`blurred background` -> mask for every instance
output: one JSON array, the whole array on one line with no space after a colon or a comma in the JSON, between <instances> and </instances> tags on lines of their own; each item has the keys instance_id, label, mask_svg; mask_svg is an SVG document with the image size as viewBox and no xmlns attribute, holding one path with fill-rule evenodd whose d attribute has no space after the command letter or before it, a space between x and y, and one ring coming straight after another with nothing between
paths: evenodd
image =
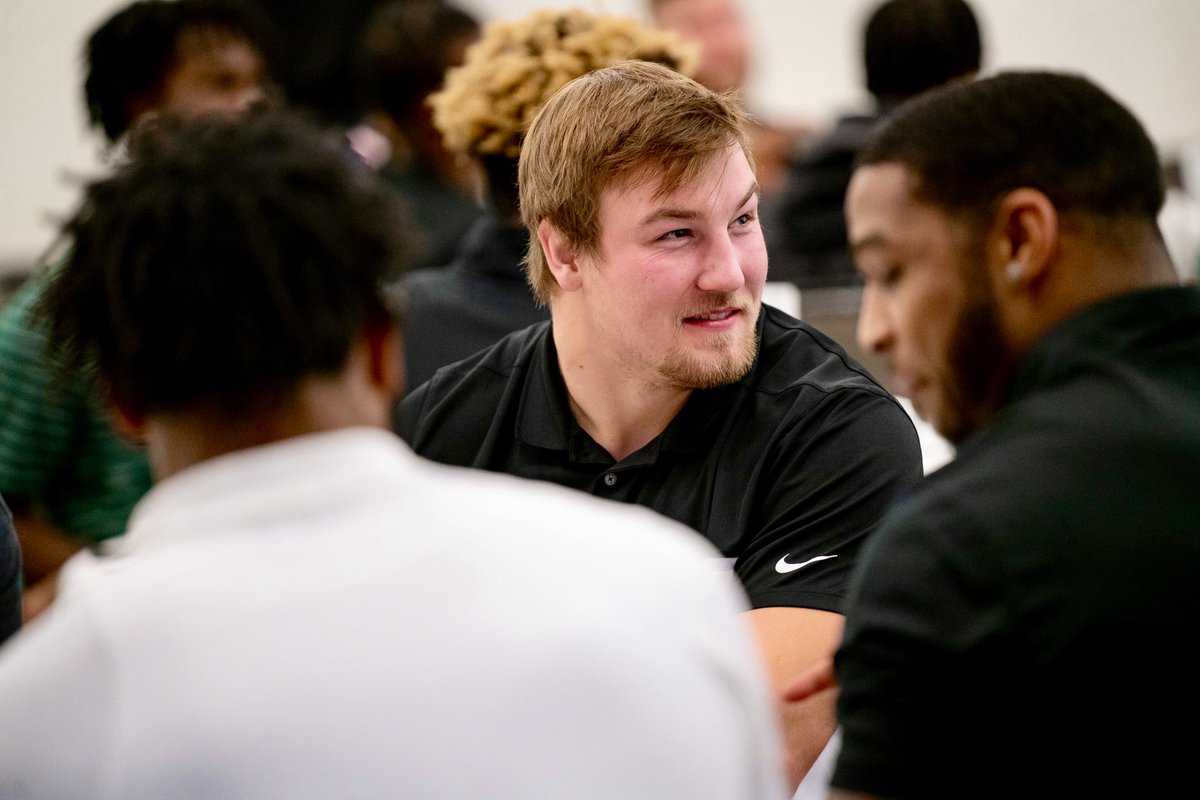
<instances>
[{"instance_id":1,"label":"blurred background","mask_svg":"<svg viewBox=\"0 0 1200 800\"><path fill-rule=\"evenodd\" d=\"M103 164L101 137L87 129L80 98L80 48L87 31L125 2L111 0L0 0L0 212L0 273L26 268L53 239L55 220L72 208L80 178L93 174ZM1122 100L1144 121L1166 160L1197 153L1200 140L1200 2L1193 0L971 0L984 35L984 74L1008 68L1052 68L1083 72ZM861 25L876 0L740 0L752 48L750 74L745 88L748 105L766 121L819 129L866 102L859 49ZM458 5L484 20L520 17L539 6L570 5L650 19L648 0L613 0L559 4L524 0L459 0ZM342 7L338 0L307 0L294 8Z\"/></svg>"}]
</instances>

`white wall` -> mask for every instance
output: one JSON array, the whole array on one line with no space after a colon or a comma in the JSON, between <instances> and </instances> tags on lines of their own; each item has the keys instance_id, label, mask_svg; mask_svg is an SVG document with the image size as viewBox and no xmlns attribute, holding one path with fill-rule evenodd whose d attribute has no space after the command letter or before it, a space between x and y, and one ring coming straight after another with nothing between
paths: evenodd
<instances>
[{"instance_id":1,"label":"white wall","mask_svg":"<svg viewBox=\"0 0 1200 800\"><path fill-rule=\"evenodd\" d=\"M0 0L0 268L28 263L52 238L54 217L70 210L77 191L72 178L98 169L100 138L86 129L80 98L79 48L87 31L126 0ZM983 27L986 70L1045 67L1085 72L1138 113L1163 151L1170 153L1186 142L1200 140L1200 98L1195 87L1200 71L1200 0L971 0ZM858 37L862 20L877 0L742 0L758 47L754 81L748 89L749 102L763 117L821 123L862 101ZM519 17L551 0L458 0L485 19ZM575 4L588 8L645 17L644 0L584 0Z\"/></svg>"}]
</instances>

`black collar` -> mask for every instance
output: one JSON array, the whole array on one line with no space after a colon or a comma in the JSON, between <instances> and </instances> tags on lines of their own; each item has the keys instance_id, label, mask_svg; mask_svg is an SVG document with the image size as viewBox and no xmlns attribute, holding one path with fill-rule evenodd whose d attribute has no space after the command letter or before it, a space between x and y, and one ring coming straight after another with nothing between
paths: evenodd
<instances>
[{"instance_id":1,"label":"black collar","mask_svg":"<svg viewBox=\"0 0 1200 800\"><path fill-rule=\"evenodd\" d=\"M578 425L571 412L560 370L550 324L546 324L540 332L541 341L537 343L524 387L514 433L516 440L545 449L568 451L571 461L612 461L611 457ZM750 370L739 382L721 387L693 391L683 407L662 433L641 449L624 460L623 465L640 465L654 462L661 453L693 453L705 450L748 393L748 385L759 368L758 358ZM758 335L761 343L765 315L761 310L757 321Z\"/></svg>"}]
</instances>

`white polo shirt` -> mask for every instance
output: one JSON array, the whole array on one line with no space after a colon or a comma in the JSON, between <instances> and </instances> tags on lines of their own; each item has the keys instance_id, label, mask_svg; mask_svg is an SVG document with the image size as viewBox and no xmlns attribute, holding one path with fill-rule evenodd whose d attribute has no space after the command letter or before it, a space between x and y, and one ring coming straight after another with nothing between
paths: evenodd
<instances>
[{"instance_id":1,"label":"white polo shirt","mask_svg":"<svg viewBox=\"0 0 1200 800\"><path fill-rule=\"evenodd\" d=\"M306 436L205 461L157 484L135 510L128 533L108 557L81 554L67 563L55 606L0 649L0 798L222 798L489 798L744 800L784 797L776 720L736 582L701 536L644 508L601 500L559 486L424 462L385 430L359 428Z\"/></svg>"}]
</instances>

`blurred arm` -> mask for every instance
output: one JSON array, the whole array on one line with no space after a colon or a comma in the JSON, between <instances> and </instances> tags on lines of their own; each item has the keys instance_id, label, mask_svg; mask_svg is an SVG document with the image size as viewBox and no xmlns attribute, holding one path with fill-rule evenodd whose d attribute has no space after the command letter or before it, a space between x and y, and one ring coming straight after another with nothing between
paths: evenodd
<instances>
[{"instance_id":1,"label":"blurred arm","mask_svg":"<svg viewBox=\"0 0 1200 800\"><path fill-rule=\"evenodd\" d=\"M836 727L836 692L831 688L818 691L797 702L788 702L785 693L798 675L821 663L837 646L842 633L843 617L838 613L802 608L771 607L757 609L747 612L760 644L770 685L781 715L786 763L785 767L789 790L794 791L828 742Z\"/></svg>"},{"instance_id":2,"label":"blurred arm","mask_svg":"<svg viewBox=\"0 0 1200 800\"><path fill-rule=\"evenodd\" d=\"M18 505L13 511L13 521L22 553L24 587L22 593L23 621L28 622L35 618L52 603L56 594L58 572L63 563L82 548L80 542L68 535L31 508Z\"/></svg>"},{"instance_id":3,"label":"blurred arm","mask_svg":"<svg viewBox=\"0 0 1200 800\"><path fill-rule=\"evenodd\" d=\"M783 691L783 701L788 702L797 702L805 700L817 693L837 686L832 657L817 660L812 666L795 677L792 681Z\"/></svg>"}]
</instances>

